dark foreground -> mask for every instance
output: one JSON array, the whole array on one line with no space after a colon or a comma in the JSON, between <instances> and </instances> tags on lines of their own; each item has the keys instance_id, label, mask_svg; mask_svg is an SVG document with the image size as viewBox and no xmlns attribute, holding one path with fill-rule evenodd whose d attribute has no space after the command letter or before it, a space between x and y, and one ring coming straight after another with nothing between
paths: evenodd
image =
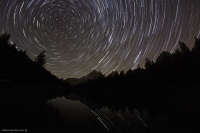
<instances>
[{"instance_id":1,"label":"dark foreground","mask_svg":"<svg viewBox=\"0 0 200 133\"><path fill-rule=\"evenodd\" d=\"M136 128L137 132L152 133L157 132L176 133L174 132L187 133L196 133L199 125L200 111L200 91L199 93L200 83L192 83L194 84L189 84L173 86L170 90L167 88L163 88L162 91L158 90L127 91L100 91L98 92L74 90L69 93L67 93L64 99L72 101L67 103L63 102L51 102L45 103L50 99L55 99L55 97L47 95L46 96L41 91L41 96L36 94L38 87L18 86L14 86L6 84L1 84L1 88L5 94L1 94L1 123L2 131L5 129L27 129L28 132L102 132L135 132ZM105 117L101 112L107 110L112 114L101 120L107 125L107 129L102 124L99 128L99 123L95 125L96 117L94 123L90 116L86 114L87 110L94 116L95 113L100 116ZM109 120L106 118L110 118L113 123L117 123L120 119L113 117L121 115L123 119L118 124L115 131L109 127ZM122 122L125 118L135 128L133 129L119 127L123 125L128 126ZM142 114L148 115L148 120L145 121L145 119ZM135 108L139 112L139 116L135 115ZM135 117L139 117L137 121L134 121ZM142 124L141 120L143 120L146 125ZM79 104L75 105L78 100ZM65 108L64 113L63 115L63 108ZM70 113L66 112L70 110ZM127 109L129 113L127 115ZM92 126L87 126L92 124Z\"/></svg>"},{"instance_id":2,"label":"dark foreground","mask_svg":"<svg viewBox=\"0 0 200 133\"><path fill-rule=\"evenodd\" d=\"M155 90L149 89L151 90L134 91L112 92L106 91L103 92L99 91L98 93L94 92L88 92L76 91L75 93L81 97L77 98L71 98L80 100L84 104L86 104L89 108L93 110L97 110L107 107L114 112L122 111L122 113L126 112L127 108L133 114L136 108L140 113L148 111L149 125L144 132L165 132L169 133L174 132L187 133L191 133L191 132L195 133L199 131L198 127L199 125L200 113L199 115L200 107L200 83L189 83L182 85L171 86L170 89L167 87L160 90ZM70 96L65 98L70 99ZM83 97L86 99L84 101Z\"/></svg>"}]
</instances>

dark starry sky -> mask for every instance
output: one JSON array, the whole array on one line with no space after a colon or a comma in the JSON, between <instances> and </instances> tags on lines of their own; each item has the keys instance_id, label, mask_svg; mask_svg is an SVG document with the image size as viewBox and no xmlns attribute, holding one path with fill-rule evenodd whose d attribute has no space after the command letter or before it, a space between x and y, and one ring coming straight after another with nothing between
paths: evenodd
<instances>
[{"instance_id":1,"label":"dark starry sky","mask_svg":"<svg viewBox=\"0 0 200 133\"><path fill-rule=\"evenodd\" d=\"M132 69L136 68L137 64L143 66L147 57L155 61L159 54L164 50L172 53L177 49L179 40L185 42L191 50L194 44L194 36L200 37L200 0L0 0L0 33L11 33L11 43L17 43L17 49L26 50L28 55L32 59L44 49L46 51L47 61L46 68L60 78L79 77L87 74L95 69L107 75L112 71L118 71Z\"/></svg>"}]
</instances>

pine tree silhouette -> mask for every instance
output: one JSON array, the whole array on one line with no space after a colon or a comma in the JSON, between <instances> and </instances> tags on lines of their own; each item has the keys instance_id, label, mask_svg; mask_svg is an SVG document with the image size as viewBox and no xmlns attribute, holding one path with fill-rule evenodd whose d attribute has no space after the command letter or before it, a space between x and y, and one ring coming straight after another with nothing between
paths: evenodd
<instances>
[{"instance_id":1,"label":"pine tree silhouette","mask_svg":"<svg viewBox=\"0 0 200 133\"><path fill-rule=\"evenodd\" d=\"M40 65L44 67L45 67L46 62L46 58L45 51L44 49L40 54L36 56L35 61L36 62Z\"/></svg>"}]
</instances>

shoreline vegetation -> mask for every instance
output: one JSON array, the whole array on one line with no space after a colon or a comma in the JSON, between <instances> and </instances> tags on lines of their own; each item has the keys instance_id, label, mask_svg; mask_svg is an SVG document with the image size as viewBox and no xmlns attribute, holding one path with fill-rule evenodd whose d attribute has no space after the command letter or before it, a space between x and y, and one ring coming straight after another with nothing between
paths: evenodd
<instances>
[{"instance_id":1,"label":"shoreline vegetation","mask_svg":"<svg viewBox=\"0 0 200 133\"><path fill-rule=\"evenodd\" d=\"M54 98L74 94L87 100L85 104L92 109L98 109L107 106L114 110L123 110L127 107L131 110L134 108L143 108L147 107L154 112L163 112L171 118L168 127L169 131L173 127L175 132L178 128L190 130L198 127L197 122L200 117L199 113L200 109L199 105L200 97L200 39L195 38L195 44L193 49L191 51L184 42L179 42L179 47L175 53L162 52L155 62L152 61L147 58L144 68L138 65L137 69L118 72L116 71L106 76L97 71L98 77L88 79L88 80L76 85L71 85L63 80L58 78L45 69L45 51L43 51L37 56L35 60L32 60L27 56L26 51L17 50L16 45L10 45L9 42L10 34L0 35L0 70L1 110L1 121L3 129L27 129L28 132L64 132L66 128L64 120L59 113L59 111L50 104L47 104L47 101ZM156 128L148 132L160 132Z\"/></svg>"}]
</instances>

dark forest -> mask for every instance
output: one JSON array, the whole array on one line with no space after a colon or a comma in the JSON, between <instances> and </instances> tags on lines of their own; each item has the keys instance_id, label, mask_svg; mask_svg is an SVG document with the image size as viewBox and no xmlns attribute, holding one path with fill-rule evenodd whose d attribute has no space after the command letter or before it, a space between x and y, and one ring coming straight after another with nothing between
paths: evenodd
<instances>
[{"instance_id":1,"label":"dark forest","mask_svg":"<svg viewBox=\"0 0 200 133\"><path fill-rule=\"evenodd\" d=\"M189 129L198 127L197 121L198 121L200 117L198 111L200 111L199 103L200 73L200 39L194 38L195 40L194 48L191 51L184 42L179 42L179 46L175 53L170 53L166 51L161 52L156 61L154 62L147 58L146 61L145 66L138 65L136 69L125 72L123 70L120 72L114 71L107 76L101 74L97 78L75 85L71 85L55 76L49 71L45 69L46 60L45 55L45 51L41 51L34 60L31 59L27 56L26 51L18 50L15 45L9 44L10 34L2 34L0 37L0 68L1 114L2 127L7 128L22 128L26 127L28 131L41 132L47 131L52 132L61 132L65 131L64 121L57 110L50 105L47 105L46 102L51 99L72 93L85 98L87 101L86 105L92 109L99 109L106 105L114 110L124 110L127 106L132 112L136 106L138 108L149 107L151 110L161 110L173 118L168 127L160 127L163 129L167 128L169 129L176 125ZM148 132L160 132L159 128L153 128L148 130ZM169 112L166 108L175 110L173 112ZM187 125L184 121L191 122ZM175 118L175 113L179 114ZM178 122L177 118L182 120ZM92 102L96 104L88 104Z\"/></svg>"}]
</instances>

